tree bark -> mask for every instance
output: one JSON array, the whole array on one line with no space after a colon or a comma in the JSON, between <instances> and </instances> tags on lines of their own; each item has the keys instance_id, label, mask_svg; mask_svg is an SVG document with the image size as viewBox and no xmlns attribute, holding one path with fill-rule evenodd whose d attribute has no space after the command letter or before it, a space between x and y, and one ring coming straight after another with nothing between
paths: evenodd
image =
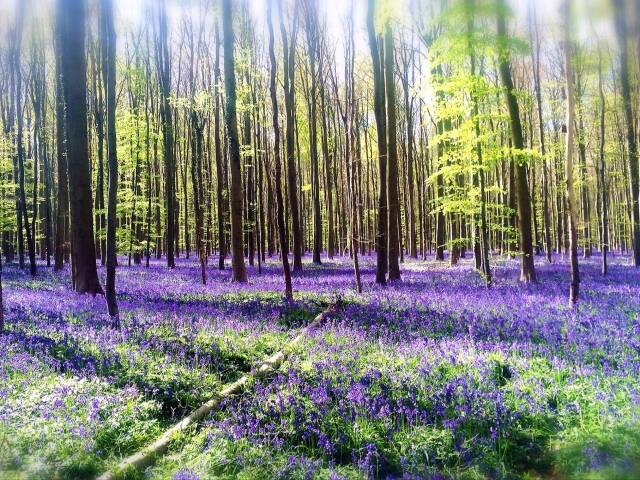
<instances>
[{"instance_id":1,"label":"tree bark","mask_svg":"<svg viewBox=\"0 0 640 480\"><path fill-rule=\"evenodd\" d=\"M632 106L632 95L630 81L631 74L630 69L626 7L625 0L613 0L616 32L620 50L620 80L621 92L626 128L626 139L628 150L628 156L632 202L632 231L633 263L635 267L640 267L640 219L638 150L634 127L634 122Z\"/></svg>"},{"instance_id":2,"label":"tree bark","mask_svg":"<svg viewBox=\"0 0 640 480\"><path fill-rule=\"evenodd\" d=\"M225 221L226 211L224 197L224 185L223 168L224 158L222 154L220 131L220 98L219 85L221 77L220 70L220 44L218 27L216 23L215 34L215 41L216 47L214 71L216 88L214 114L214 136L215 152L216 174L216 196L217 216L218 238L218 251L219 259L218 266L219 270L224 270L225 266L226 249L225 240Z\"/></svg>"},{"instance_id":3,"label":"tree bark","mask_svg":"<svg viewBox=\"0 0 640 480\"><path fill-rule=\"evenodd\" d=\"M394 46L393 35L390 23L386 23L384 41L385 49L385 85L387 105L387 146L388 176L387 180L388 196L388 250L389 272L389 281L396 281L401 279L399 264L399 244L400 240L399 223L399 211L400 207L398 181L398 168L396 106L394 75Z\"/></svg>"},{"instance_id":4,"label":"tree bark","mask_svg":"<svg viewBox=\"0 0 640 480\"><path fill-rule=\"evenodd\" d=\"M116 217L118 178L118 161L117 156L116 121L116 37L113 19L113 0L101 0L101 7L103 27L101 34L102 48L103 76L106 98L108 181L107 216L106 249L106 271L105 294L109 314L118 329L119 327L119 312L115 288L115 278L117 258L116 245Z\"/></svg>"},{"instance_id":5,"label":"tree bark","mask_svg":"<svg viewBox=\"0 0 640 480\"><path fill-rule=\"evenodd\" d=\"M227 130L229 146L231 201L231 242L232 264L232 279L236 282L247 282L247 274L244 260L243 237L243 209L241 164L238 131L236 108L236 81L234 68L233 37L233 22L231 0L222 0L222 13L224 60L225 91L226 95L225 112L225 119Z\"/></svg>"},{"instance_id":6,"label":"tree bark","mask_svg":"<svg viewBox=\"0 0 640 480\"><path fill-rule=\"evenodd\" d=\"M86 92L85 23L85 0L57 0L57 23L64 26L65 35L61 47L62 58L61 65L62 80L65 103L65 123L68 170L70 215L74 289L80 293L99 294L103 293L97 274L93 226L93 208L88 144Z\"/></svg>"},{"instance_id":7,"label":"tree bark","mask_svg":"<svg viewBox=\"0 0 640 480\"><path fill-rule=\"evenodd\" d=\"M164 155L165 159L165 200L166 220L165 243L167 262L168 268L175 268L174 250L176 229L175 166L175 156L174 149L172 109L169 102L171 93L170 58L167 43L167 24L165 0L161 0L158 4L158 34L156 44L156 57L161 95L160 109L162 125Z\"/></svg>"},{"instance_id":8,"label":"tree bark","mask_svg":"<svg viewBox=\"0 0 640 480\"><path fill-rule=\"evenodd\" d=\"M538 120L539 135L540 147L542 159L542 182L543 214L545 249L546 259L550 264L552 260L552 243L550 230L549 199L550 194L546 153L545 134L542 104L541 84L540 73L540 41L536 14L531 21L536 24L529 27L532 32L535 30L535 50L532 50L534 85Z\"/></svg>"},{"instance_id":9,"label":"tree bark","mask_svg":"<svg viewBox=\"0 0 640 480\"><path fill-rule=\"evenodd\" d=\"M608 192L605 174L606 169L605 158L605 114L606 104L603 87L602 68L602 55L599 48L598 53L599 64L598 65L598 87L600 108L599 121L599 159L597 172L598 176L598 182L600 221L600 248L602 256L601 265L601 272L603 276L607 276L608 270L607 255L609 247L608 228Z\"/></svg>"},{"instance_id":10,"label":"tree bark","mask_svg":"<svg viewBox=\"0 0 640 480\"><path fill-rule=\"evenodd\" d=\"M320 187L318 157L317 146L317 93L318 73L316 69L316 59L318 55L319 48L318 29L317 6L315 0L306 0L307 11L306 20L306 32L308 48L310 84L310 97L309 101L310 105L309 118L309 140L311 171L312 197L313 237L312 260L314 264L320 264L322 259L320 255L322 248L322 225L320 199Z\"/></svg>"},{"instance_id":11,"label":"tree bark","mask_svg":"<svg viewBox=\"0 0 640 480\"><path fill-rule=\"evenodd\" d=\"M26 235L31 277L36 276L37 272L35 253L35 247L34 232L30 223L27 209L25 185L25 154L23 140L23 120L22 73L20 57L21 56L22 36L24 21L25 2L19 2L18 6L15 30L14 29L13 49L12 54L13 58L12 66L15 75L14 94L14 100L16 120L16 157L18 178L19 208L17 214L21 219L22 226L18 221L18 228L23 228Z\"/></svg>"},{"instance_id":12,"label":"tree bark","mask_svg":"<svg viewBox=\"0 0 640 480\"><path fill-rule=\"evenodd\" d=\"M372 59L374 80L374 110L377 132L378 160L379 167L378 204L378 215L376 235L376 283L382 285L386 284L386 275L388 266L387 243L388 239L387 232L388 219L387 206L387 138L386 134L384 81L380 50L374 24L375 0L368 0L367 25L369 44Z\"/></svg>"},{"instance_id":13,"label":"tree bark","mask_svg":"<svg viewBox=\"0 0 640 480\"><path fill-rule=\"evenodd\" d=\"M520 280L524 282L537 282L534 264L531 225L531 208L529 191L526 173L526 165L520 159L515 167L515 178L517 202L519 239L521 259L521 269ZM509 114L513 145L516 156L520 156L524 147L522 128L518 103L514 88L511 72L510 55L504 43L506 36L506 24L504 11L505 9L504 0L500 0L497 22L500 40L499 65L500 74L506 97Z\"/></svg>"},{"instance_id":14,"label":"tree bark","mask_svg":"<svg viewBox=\"0 0 640 480\"><path fill-rule=\"evenodd\" d=\"M302 272L302 244L303 240L300 222L300 210L298 200L297 176L296 172L294 139L295 123L295 70L297 19L297 2L295 2L292 31L288 40L283 15L281 15L280 29L283 45L284 67L284 82L286 121L286 128L285 135L287 159L287 177L289 205L292 220L291 227L293 239L293 272Z\"/></svg>"},{"instance_id":15,"label":"tree bark","mask_svg":"<svg viewBox=\"0 0 640 480\"><path fill-rule=\"evenodd\" d=\"M280 130L279 123L276 80L277 72L277 63L275 55L274 40L274 32L272 22L271 8L272 2L268 2L267 7L268 8L267 17L269 36L270 79L270 95L272 106L272 119L274 134L274 165L277 218L278 234L283 268L283 272L285 283L285 297L290 301L293 297L291 275L288 254L289 249L286 232L284 214L284 204L282 192L281 177Z\"/></svg>"},{"instance_id":16,"label":"tree bark","mask_svg":"<svg viewBox=\"0 0 640 480\"><path fill-rule=\"evenodd\" d=\"M62 64L62 51L65 40L65 27L64 22L56 22L55 30L56 36L55 44L56 48L56 101L55 105L56 129L57 196L54 256L54 270L61 270L69 257L69 203L68 180L68 167L65 140L65 115Z\"/></svg>"},{"instance_id":17,"label":"tree bark","mask_svg":"<svg viewBox=\"0 0 640 480\"><path fill-rule=\"evenodd\" d=\"M571 279L570 288L570 302L576 303L579 296L579 282L580 284L577 247L577 217L575 203L575 197L573 173L573 164L575 133L575 111L574 78L571 54L571 0L565 0L563 7L565 18L564 33L564 58L566 102L566 115L565 119L566 135L565 151L566 161L566 192L568 212L569 228L570 256Z\"/></svg>"}]
</instances>

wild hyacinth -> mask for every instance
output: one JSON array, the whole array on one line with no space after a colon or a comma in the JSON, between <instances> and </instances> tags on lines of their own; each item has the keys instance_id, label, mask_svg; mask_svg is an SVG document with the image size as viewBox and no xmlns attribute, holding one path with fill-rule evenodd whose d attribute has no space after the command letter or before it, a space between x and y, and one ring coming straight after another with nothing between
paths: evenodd
<instances>
[{"instance_id":1,"label":"wild hyacinth","mask_svg":"<svg viewBox=\"0 0 640 480\"><path fill-rule=\"evenodd\" d=\"M220 386L255 368L264 357L276 351L322 308L341 296L343 312L309 336L277 374L250 385L244 396L234 397L209 419L200 444L184 447L188 457L176 453L149 474L165 478L190 478L258 472L268 478L327 478L382 477L431 478L464 475L492 478L519 476L525 468L544 474L565 467L578 476L594 470L628 471L638 464L637 450L617 445L632 445L634 426L638 424L640 360L640 272L628 267L626 257L615 258L608 277L600 277L597 257L582 262L583 298L574 310L566 302L567 267L562 258L538 265L540 284L522 285L517 280L517 261L496 262L494 285L489 291L467 262L453 269L433 262L406 262L402 283L384 288L375 285L373 259L362 258L364 294L354 295L351 262L344 257L318 267L306 263L304 273L294 276L295 302L283 302L280 266L275 261L265 264L261 276L251 269L247 286L230 283L229 273L210 269L208 285L199 284L197 263L181 259L170 273L160 264L119 268L117 282L123 329L119 333L110 327L102 298L76 295L68 287L68 271L56 275L44 269L36 281L10 267L4 276L8 332L0 338L0 429L13 442L0 454L2 470L38 472L39 478L88 476L141 447L177 419L214 394Z\"/></svg>"}]
</instances>

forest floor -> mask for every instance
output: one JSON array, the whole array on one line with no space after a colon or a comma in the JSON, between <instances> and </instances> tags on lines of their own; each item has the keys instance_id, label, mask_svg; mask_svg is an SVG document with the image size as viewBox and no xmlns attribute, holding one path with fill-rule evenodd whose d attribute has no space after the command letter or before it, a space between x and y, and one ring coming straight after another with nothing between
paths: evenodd
<instances>
[{"instance_id":1,"label":"forest floor","mask_svg":"<svg viewBox=\"0 0 640 480\"><path fill-rule=\"evenodd\" d=\"M251 383L243 395L232 397L199 428L185 432L143 477L156 479L389 478L526 478L640 479L640 270L629 266L629 257L615 256L607 278L599 275L599 256L581 260L581 299L576 309L568 304L568 265L560 256L551 265L538 257L539 284L520 285L517 260L494 258L494 286L487 290L468 258L455 267L434 262L409 260L402 265L403 282L383 288L374 285L374 258L362 258L364 294L354 295L352 267L347 257L314 266L305 258L304 273L293 276L295 302L283 302L281 268L276 259L269 260L260 274L251 266L248 285L230 283L230 272L208 267L208 285L200 285L197 259L179 259L176 269L168 271L162 263L128 267L123 257L116 275L123 329L120 333L109 326L104 299L78 295L70 290L68 270L57 274L43 267L35 280L11 264L3 269L7 332L0 336L0 478L92 478L145 445L182 417L285 345L319 312L340 297L343 311L305 339L276 373Z\"/></svg>"}]
</instances>

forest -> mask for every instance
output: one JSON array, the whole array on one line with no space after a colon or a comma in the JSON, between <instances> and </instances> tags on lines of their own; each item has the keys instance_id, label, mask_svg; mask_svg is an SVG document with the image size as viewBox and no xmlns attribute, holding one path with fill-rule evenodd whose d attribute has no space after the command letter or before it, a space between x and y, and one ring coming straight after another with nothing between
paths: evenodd
<instances>
[{"instance_id":1,"label":"forest","mask_svg":"<svg viewBox=\"0 0 640 480\"><path fill-rule=\"evenodd\" d=\"M0 0L0 478L9 480L224 479L636 480L640 478L640 10L638 0Z\"/></svg>"}]
</instances>

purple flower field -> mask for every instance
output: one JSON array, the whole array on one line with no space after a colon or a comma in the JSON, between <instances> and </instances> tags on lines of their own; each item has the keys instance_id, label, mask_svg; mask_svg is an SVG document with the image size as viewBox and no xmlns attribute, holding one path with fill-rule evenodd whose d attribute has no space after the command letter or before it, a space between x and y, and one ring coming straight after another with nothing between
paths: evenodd
<instances>
[{"instance_id":1,"label":"purple flower field","mask_svg":"<svg viewBox=\"0 0 640 480\"><path fill-rule=\"evenodd\" d=\"M119 268L117 284L123 331L111 329L102 297L77 296L68 286L68 271L56 275L44 269L36 280L10 266L4 272L7 334L0 337L0 470L3 478L91 478L142 447L179 419L281 347L328 304L340 297L344 306L340 314L308 337L277 373L251 384L243 395L232 397L197 430L173 443L170 453L144 474L150 478L639 478L640 466L640 271L628 266L628 257L616 256L606 278L599 275L598 257L581 260L583 298L575 309L567 301L568 265L558 256L551 265L538 261L539 285L520 285L516 260L497 261L494 286L488 290L467 259L455 268L429 261L404 263L402 283L383 288L374 285L374 259L363 259L364 294L355 296L351 263L347 257L315 266L305 262L305 272L293 278L295 302L283 302L281 269L275 260L264 266L261 274L250 268L248 285L231 284L229 272L209 268L209 284L200 285L197 261L181 259L173 272L159 264Z\"/></svg>"}]
</instances>

